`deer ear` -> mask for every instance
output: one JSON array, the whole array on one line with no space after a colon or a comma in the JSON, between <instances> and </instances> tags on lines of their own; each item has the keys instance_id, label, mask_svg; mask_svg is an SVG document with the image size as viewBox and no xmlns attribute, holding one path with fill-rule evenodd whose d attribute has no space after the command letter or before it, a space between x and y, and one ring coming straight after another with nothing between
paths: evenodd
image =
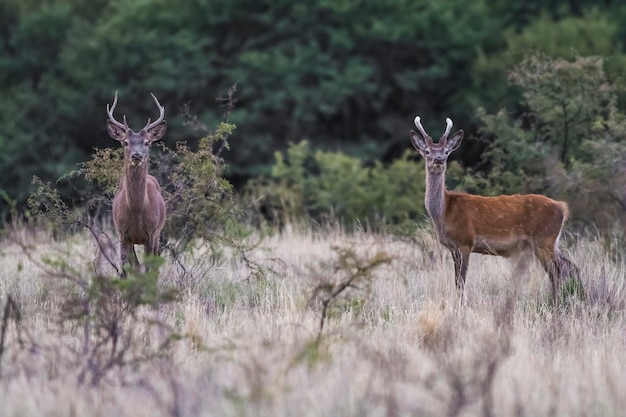
<instances>
[{"instance_id":1,"label":"deer ear","mask_svg":"<svg viewBox=\"0 0 626 417\"><path fill-rule=\"evenodd\" d=\"M146 131L145 132L146 137L148 138L150 142L152 142L161 139L164 135L166 131L166 127L167 127L166 121L164 121L152 127Z\"/></svg>"},{"instance_id":2,"label":"deer ear","mask_svg":"<svg viewBox=\"0 0 626 417\"><path fill-rule=\"evenodd\" d=\"M462 141L464 133L463 130L459 130L450 137L448 138L446 143L445 148L447 152L451 152L457 149L460 145Z\"/></svg>"},{"instance_id":3,"label":"deer ear","mask_svg":"<svg viewBox=\"0 0 626 417\"><path fill-rule=\"evenodd\" d=\"M415 131L411 130L410 133L411 142L414 148L420 152L422 152L426 150L427 146L426 139Z\"/></svg>"},{"instance_id":4,"label":"deer ear","mask_svg":"<svg viewBox=\"0 0 626 417\"><path fill-rule=\"evenodd\" d=\"M108 120L107 123L107 131L111 138L116 139L114 140L122 141L126 138L127 134L127 130L126 130L119 126Z\"/></svg>"}]
</instances>

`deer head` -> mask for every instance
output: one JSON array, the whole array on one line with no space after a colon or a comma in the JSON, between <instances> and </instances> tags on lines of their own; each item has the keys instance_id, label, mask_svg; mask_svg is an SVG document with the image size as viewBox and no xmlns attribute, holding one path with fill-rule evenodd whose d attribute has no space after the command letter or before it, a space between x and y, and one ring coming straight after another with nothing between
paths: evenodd
<instances>
[{"instance_id":1,"label":"deer head","mask_svg":"<svg viewBox=\"0 0 626 417\"><path fill-rule=\"evenodd\" d=\"M447 164L447 160L451 152L458 148L463 138L464 130L459 130L450 137L448 137L453 124L450 118L446 118L446 129L438 143L434 143L432 139L426 132L421 124L419 116L416 116L414 121L419 133L411 130L410 135L412 144L415 149L419 151L426 161L426 167L429 173L436 174L445 172Z\"/></svg>"},{"instance_id":2,"label":"deer head","mask_svg":"<svg viewBox=\"0 0 626 417\"><path fill-rule=\"evenodd\" d=\"M161 106L157 98L151 93L160 113L159 118L153 122L149 119L146 125L136 134L128 125L126 121L126 117L123 118L124 123L121 123L114 118L113 113L117 103L117 93L116 91L114 101L110 108L107 103L107 112L108 116L107 125L107 131L112 138L121 142L125 150L125 159L131 166L138 167L148 160L148 149L151 143L163 137L166 130L166 122L164 118L165 109Z\"/></svg>"}]
</instances>

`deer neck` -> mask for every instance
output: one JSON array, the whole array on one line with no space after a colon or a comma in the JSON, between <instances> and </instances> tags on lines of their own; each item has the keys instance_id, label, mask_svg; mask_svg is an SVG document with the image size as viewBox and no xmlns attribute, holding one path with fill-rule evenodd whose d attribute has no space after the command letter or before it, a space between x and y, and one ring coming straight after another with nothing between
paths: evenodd
<instances>
[{"instance_id":1,"label":"deer neck","mask_svg":"<svg viewBox=\"0 0 626 417\"><path fill-rule=\"evenodd\" d=\"M445 183L445 170L440 173L432 173L426 172L425 207L435 226L440 239L444 234L445 196L446 192Z\"/></svg>"},{"instance_id":2,"label":"deer neck","mask_svg":"<svg viewBox=\"0 0 626 417\"><path fill-rule=\"evenodd\" d=\"M146 184L148 172L147 170L148 164L146 160L139 166L133 166L130 164L126 164L125 171L125 179L124 177L127 204L132 209L139 209L144 207L147 193L147 186Z\"/></svg>"}]
</instances>

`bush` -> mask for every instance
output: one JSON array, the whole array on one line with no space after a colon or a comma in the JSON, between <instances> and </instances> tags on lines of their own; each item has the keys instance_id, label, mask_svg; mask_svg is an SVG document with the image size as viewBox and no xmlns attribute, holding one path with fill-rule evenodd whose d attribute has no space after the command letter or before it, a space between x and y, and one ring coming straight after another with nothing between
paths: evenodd
<instances>
[{"instance_id":1,"label":"bush","mask_svg":"<svg viewBox=\"0 0 626 417\"><path fill-rule=\"evenodd\" d=\"M289 147L285 154L278 152L274 155L276 160L269 178L253 181L247 187L247 198L273 222L281 223L293 221L321 221L329 219L329 214L346 226L359 223L367 226L394 225L421 220L424 214L425 169L422 160L416 161L411 160L409 150L400 158L388 165L377 162L372 166L365 166L360 159L339 152L313 151L306 140Z\"/></svg>"},{"instance_id":2,"label":"bush","mask_svg":"<svg viewBox=\"0 0 626 417\"><path fill-rule=\"evenodd\" d=\"M534 55L525 59L510 72L510 82L523 90L520 105L525 111L515 120L504 108L493 115L481 110L479 116L483 122L482 135L492 140L482 159L488 171L477 178L467 179L463 185L468 191L488 194L536 192L563 199L569 203L572 217L577 222L608 229L620 223L626 224L626 184L624 175L626 164L626 119L617 106L617 88L605 75L603 58L573 56L570 60Z\"/></svg>"},{"instance_id":3,"label":"bush","mask_svg":"<svg viewBox=\"0 0 626 417\"><path fill-rule=\"evenodd\" d=\"M192 253L195 258L214 258L224 255L226 249L235 256L241 256L247 263L253 276L263 275L265 270L249 259L248 252L254 249L257 243L246 239L250 234L243 211L233 196L233 186L222 176L225 166L220 154L223 149L228 148L228 138L236 126L222 121L217 129L200 140L198 149L194 150L181 141L172 150L161 144L150 160L150 173L159 179L167 208L167 216L161 239L162 247L177 265L183 265L180 261L184 253ZM57 237L59 233L73 232L78 229L87 228L91 233L99 250L97 268L102 271L101 261L106 260L109 265L118 272L115 238L109 236L111 225L111 204L113 195L117 189L123 165L123 149L97 149L91 160L82 164L81 168L65 176L65 180L76 183L73 188L84 195L83 199L88 202L89 208L71 209L64 194L55 186L35 178L35 183L38 187L28 200L34 218L50 229ZM190 279L188 272L182 268L183 279ZM207 242L199 252L197 241ZM81 181L87 184L83 189L78 186Z\"/></svg>"}]
</instances>

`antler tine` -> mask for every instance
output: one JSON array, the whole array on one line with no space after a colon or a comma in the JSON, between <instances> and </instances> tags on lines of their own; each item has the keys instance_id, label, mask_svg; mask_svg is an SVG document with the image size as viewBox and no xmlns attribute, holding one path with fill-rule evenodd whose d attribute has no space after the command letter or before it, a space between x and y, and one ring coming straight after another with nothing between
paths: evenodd
<instances>
[{"instance_id":1,"label":"antler tine","mask_svg":"<svg viewBox=\"0 0 626 417\"><path fill-rule=\"evenodd\" d=\"M127 126L125 115L124 118L124 124L121 123L116 120L113 115L113 112L116 106L117 102L117 89L115 92L114 100L110 108L108 103L107 106L107 113L110 121L117 126L123 129L128 129L128 124Z\"/></svg>"},{"instance_id":2,"label":"antler tine","mask_svg":"<svg viewBox=\"0 0 626 417\"><path fill-rule=\"evenodd\" d=\"M152 93L151 94L152 96L158 108L159 108L160 114L158 119L151 123L149 118L147 123L143 130L148 130L161 123L164 118L165 112L164 106L161 105L156 96Z\"/></svg>"},{"instance_id":3,"label":"antler tine","mask_svg":"<svg viewBox=\"0 0 626 417\"><path fill-rule=\"evenodd\" d=\"M426 132L421 123L421 118L418 116L416 116L414 120L415 125L420 132L424 137L430 139L430 137Z\"/></svg>"},{"instance_id":4,"label":"antler tine","mask_svg":"<svg viewBox=\"0 0 626 417\"><path fill-rule=\"evenodd\" d=\"M446 129L443 135L442 134L442 139L447 139L448 136L453 125L453 123L451 119L450 118L446 118Z\"/></svg>"}]
</instances>

